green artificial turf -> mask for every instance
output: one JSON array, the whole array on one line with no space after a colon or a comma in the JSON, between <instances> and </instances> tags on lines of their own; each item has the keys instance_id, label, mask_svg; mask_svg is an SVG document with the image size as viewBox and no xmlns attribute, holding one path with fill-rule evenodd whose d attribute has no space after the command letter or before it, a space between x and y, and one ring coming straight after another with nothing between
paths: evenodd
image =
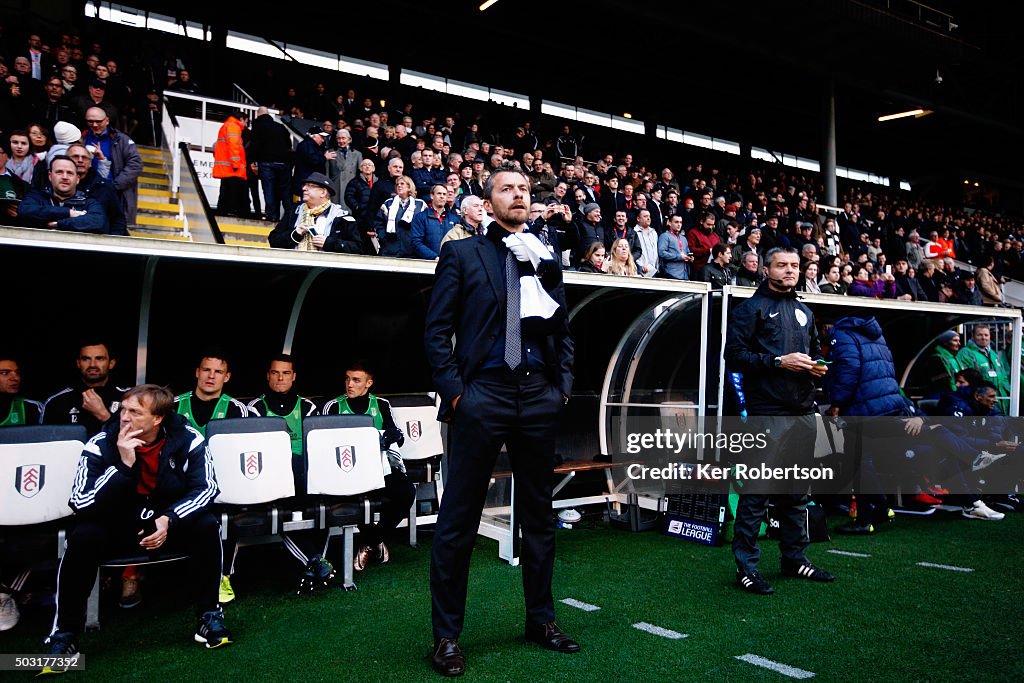
<instances>
[{"instance_id":1,"label":"green artificial turf","mask_svg":"<svg viewBox=\"0 0 1024 683\"><path fill-rule=\"evenodd\" d=\"M637 534L611 529L597 519L559 532L554 591L556 601L569 597L601 607L594 613L558 604L559 622L584 648L577 656L552 653L524 643L520 571L497 559L495 542L480 540L474 555L463 644L468 666L466 681L518 681L791 680L734 658L749 653L817 674L815 681L1007 681L1024 679L1020 609L1023 512L997 522L963 520L957 515L939 513L930 517L902 518L871 537L839 537L810 547L810 559L839 577L832 585L779 576L777 544L763 540L762 574L777 587L775 596L752 596L735 588L729 548L711 548L651 533ZM358 578L358 592L338 590L298 598L293 591L300 565L275 546L242 550L234 583L239 598L225 609L237 643L211 652L192 642L194 620L187 591L175 582L185 565L150 569L143 605L128 611L106 601L101 612L103 631L81 638L88 669L64 680L229 681L439 681L430 668L429 532L423 532L419 549L394 540L390 565L372 566ZM1 652L38 652L53 611L29 608L15 630L0 634ZM632 628L640 621L688 635L674 641ZM920 561L974 568L969 574L915 566ZM828 548L871 554L869 559L826 554Z\"/></svg>"}]
</instances>

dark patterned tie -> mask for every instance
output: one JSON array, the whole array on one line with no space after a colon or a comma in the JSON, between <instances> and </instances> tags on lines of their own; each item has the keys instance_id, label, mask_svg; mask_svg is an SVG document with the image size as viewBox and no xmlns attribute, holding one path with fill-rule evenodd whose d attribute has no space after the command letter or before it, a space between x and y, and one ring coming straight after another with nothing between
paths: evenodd
<instances>
[{"instance_id":1,"label":"dark patterned tie","mask_svg":"<svg viewBox=\"0 0 1024 683\"><path fill-rule=\"evenodd\" d=\"M517 260L511 251L506 252L506 276L507 298L505 348L504 359L508 367L514 371L521 363L522 357L522 344L520 320L520 286L518 272Z\"/></svg>"}]
</instances>

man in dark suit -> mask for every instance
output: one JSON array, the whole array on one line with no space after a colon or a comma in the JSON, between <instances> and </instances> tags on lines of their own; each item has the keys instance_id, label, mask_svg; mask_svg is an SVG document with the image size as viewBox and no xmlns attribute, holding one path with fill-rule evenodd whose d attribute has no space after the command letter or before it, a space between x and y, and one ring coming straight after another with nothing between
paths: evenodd
<instances>
[{"instance_id":1,"label":"man in dark suit","mask_svg":"<svg viewBox=\"0 0 1024 683\"><path fill-rule=\"evenodd\" d=\"M438 419L451 423L448 479L437 523L431 563L432 620L435 645L432 660L435 670L446 676L462 675L466 663L457 641L463 625L470 558L494 461L502 445L506 444L516 483L517 511L522 527L522 564L526 617L526 639L558 652L578 652L579 646L556 626L551 588L554 556L554 525L551 509L555 435L561 408L571 394L573 345L568 333L564 288L559 263L552 259L530 260L520 247L535 236L524 234L530 202L530 179L513 167L501 167L488 180L484 188L485 208L495 216L486 236L448 242L441 251L425 331L426 352L442 403ZM536 316L521 310L520 297L534 271L555 312ZM453 335L459 342L453 350Z\"/></svg>"}]
</instances>

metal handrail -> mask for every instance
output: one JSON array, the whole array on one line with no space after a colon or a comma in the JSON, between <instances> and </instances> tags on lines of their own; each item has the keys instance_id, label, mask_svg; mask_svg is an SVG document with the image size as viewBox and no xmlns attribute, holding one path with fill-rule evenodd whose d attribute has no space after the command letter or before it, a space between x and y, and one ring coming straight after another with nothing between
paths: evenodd
<instances>
[{"instance_id":1,"label":"metal handrail","mask_svg":"<svg viewBox=\"0 0 1024 683\"><path fill-rule=\"evenodd\" d=\"M215 216L208 202L197 172L191 159L188 143L180 142L178 148L179 156L183 158L192 180L198 191L197 194L199 198L203 211L215 240L219 244L225 244L224 237L220 229Z\"/></svg>"},{"instance_id":2,"label":"metal handrail","mask_svg":"<svg viewBox=\"0 0 1024 683\"><path fill-rule=\"evenodd\" d=\"M232 83L233 87L233 98L237 98L235 101L256 106L259 106L258 102L239 85L236 83Z\"/></svg>"}]
</instances>

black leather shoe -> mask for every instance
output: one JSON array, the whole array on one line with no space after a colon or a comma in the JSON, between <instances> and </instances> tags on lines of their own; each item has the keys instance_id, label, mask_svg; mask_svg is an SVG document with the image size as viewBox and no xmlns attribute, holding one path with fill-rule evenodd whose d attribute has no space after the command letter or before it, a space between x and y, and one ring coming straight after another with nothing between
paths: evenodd
<instances>
[{"instance_id":1,"label":"black leather shoe","mask_svg":"<svg viewBox=\"0 0 1024 683\"><path fill-rule=\"evenodd\" d=\"M435 650L432 656L432 664L434 669L443 676L450 677L461 676L465 671L465 659L456 639L444 638L438 638L435 644Z\"/></svg>"},{"instance_id":2,"label":"black leather shoe","mask_svg":"<svg viewBox=\"0 0 1024 683\"><path fill-rule=\"evenodd\" d=\"M535 642L550 650L565 653L574 653L580 650L580 645L563 632L554 621L544 624L527 623L525 631L525 637L527 641Z\"/></svg>"}]
</instances>

